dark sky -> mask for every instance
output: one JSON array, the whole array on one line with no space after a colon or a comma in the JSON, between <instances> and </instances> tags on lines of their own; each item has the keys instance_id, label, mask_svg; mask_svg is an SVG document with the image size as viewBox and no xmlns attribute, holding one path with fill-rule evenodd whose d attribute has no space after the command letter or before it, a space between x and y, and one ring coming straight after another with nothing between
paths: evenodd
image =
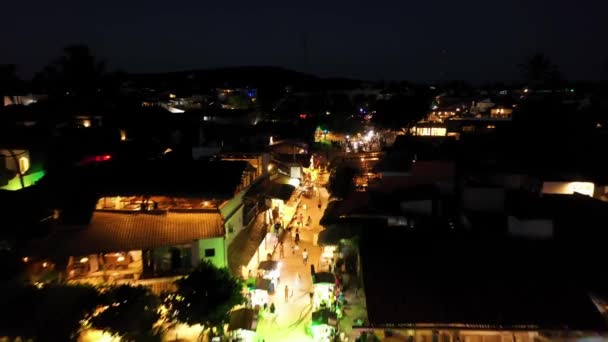
<instances>
[{"instance_id":1,"label":"dark sky","mask_svg":"<svg viewBox=\"0 0 608 342\"><path fill-rule=\"evenodd\" d=\"M570 79L607 79L608 70L608 0L403 0L395 1L361 0L289 1L215 0L182 1L154 0L143 2L133 0L113 1L66 1L30 0L2 3L0 27L3 36L0 63L17 63L21 75L30 76L60 54L62 46L73 43L86 43L100 56L107 59L112 67L134 72L154 72L241 65L276 65L326 76L341 76L391 80L402 79L418 81L445 79L461 79L474 81L519 79L520 73L516 66L534 52L544 52L560 67L563 74Z\"/></svg>"}]
</instances>

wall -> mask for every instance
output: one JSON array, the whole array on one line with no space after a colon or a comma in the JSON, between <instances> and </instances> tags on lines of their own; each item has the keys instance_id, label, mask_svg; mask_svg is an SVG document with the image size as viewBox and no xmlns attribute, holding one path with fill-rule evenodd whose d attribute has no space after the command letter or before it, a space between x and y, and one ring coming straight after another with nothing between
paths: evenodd
<instances>
[{"instance_id":1,"label":"wall","mask_svg":"<svg viewBox=\"0 0 608 342\"><path fill-rule=\"evenodd\" d=\"M413 201L409 201L401 202L400 207L403 210L416 213L430 215L432 214L433 204L433 200L417 200Z\"/></svg>"},{"instance_id":2,"label":"wall","mask_svg":"<svg viewBox=\"0 0 608 342\"><path fill-rule=\"evenodd\" d=\"M200 240L198 242L198 246L197 263L199 259L200 260L205 259L209 261L216 266L222 268L227 267L226 247L225 238L219 237L217 238L212 238ZM214 249L215 255L211 257L205 257L205 249ZM193 250L193 255L197 255L196 254Z\"/></svg>"},{"instance_id":3,"label":"wall","mask_svg":"<svg viewBox=\"0 0 608 342\"><path fill-rule=\"evenodd\" d=\"M546 239L553 237L553 224L552 220L548 219L519 219L510 215L508 218L508 231L510 235L515 236Z\"/></svg>"},{"instance_id":4,"label":"wall","mask_svg":"<svg viewBox=\"0 0 608 342\"><path fill-rule=\"evenodd\" d=\"M504 211L505 203L505 190L501 188L488 188L464 187L462 195L464 209L473 211L484 212L499 213Z\"/></svg>"},{"instance_id":5,"label":"wall","mask_svg":"<svg viewBox=\"0 0 608 342\"><path fill-rule=\"evenodd\" d=\"M243 223L243 197L246 191L240 191L236 196L229 200L225 202L220 206L220 210L224 223L226 242L227 247L231 243L235 236L244 228Z\"/></svg>"}]
</instances>

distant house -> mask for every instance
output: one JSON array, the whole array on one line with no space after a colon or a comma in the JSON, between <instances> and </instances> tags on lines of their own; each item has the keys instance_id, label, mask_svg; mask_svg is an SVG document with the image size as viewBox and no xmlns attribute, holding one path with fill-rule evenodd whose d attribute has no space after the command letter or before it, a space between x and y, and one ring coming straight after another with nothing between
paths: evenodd
<instances>
[{"instance_id":1,"label":"distant house","mask_svg":"<svg viewBox=\"0 0 608 342\"><path fill-rule=\"evenodd\" d=\"M45 140L44 133L38 129L26 127L20 127L0 132L0 190L18 190L36 184L45 174L45 164L48 158L45 144L49 144Z\"/></svg>"}]
</instances>

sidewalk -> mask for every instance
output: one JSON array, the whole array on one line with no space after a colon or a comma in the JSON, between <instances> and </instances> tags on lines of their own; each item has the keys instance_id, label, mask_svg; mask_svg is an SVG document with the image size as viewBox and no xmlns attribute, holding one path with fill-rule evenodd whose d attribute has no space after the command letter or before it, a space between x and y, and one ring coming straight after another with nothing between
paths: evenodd
<instances>
[{"instance_id":1,"label":"sidewalk","mask_svg":"<svg viewBox=\"0 0 608 342\"><path fill-rule=\"evenodd\" d=\"M305 218L310 216L312 221L311 226L300 229L300 237L299 250L292 254L293 239L286 235L284 239L284 258L280 258L278 247L273 256L274 260L282 261L281 281L275 294L270 298L270 302L274 302L277 312L276 321L271 317L266 317L261 319L258 326L258 336L267 342L278 341L311 341L312 337L306 334L306 329L311 321L311 307L309 294L312 290L312 279L309 266L313 263L318 271L321 248L313 245L314 239L321 230L319 222L327 205L328 195L324 187L320 189L322 208L318 209L319 196L315 196L310 199L302 198L298 212L302 211ZM304 247L309 252L309 259L307 264L303 264L302 253ZM289 297L287 304L285 300L285 284L289 288ZM303 211L302 204L306 204L307 210ZM298 282L298 273L301 277Z\"/></svg>"}]
</instances>

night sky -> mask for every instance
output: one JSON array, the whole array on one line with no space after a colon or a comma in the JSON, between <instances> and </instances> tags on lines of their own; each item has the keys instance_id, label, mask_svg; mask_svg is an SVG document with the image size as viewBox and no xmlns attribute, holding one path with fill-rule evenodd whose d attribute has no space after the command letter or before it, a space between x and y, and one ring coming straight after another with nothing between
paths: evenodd
<instances>
[{"instance_id":1,"label":"night sky","mask_svg":"<svg viewBox=\"0 0 608 342\"><path fill-rule=\"evenodd\" d=\"M27 78L60 54L62 46L73 43L87 43L98 56L108 59L111 67L133 72L156 72L244 65L275 65L325 76L340 76L373 79L426 81L444 79L460 79L472 81L511 80L521 78L517 65L534 52L545 52L569 79L607 79L608 72L608 0L499 0L425 0L375 1L371 0L275 1L232 0L228 1L72 1L29 0L2 2L0 30L3 34L0 62L17 64L20 74Z\"/></svg>"}]
</instances>

